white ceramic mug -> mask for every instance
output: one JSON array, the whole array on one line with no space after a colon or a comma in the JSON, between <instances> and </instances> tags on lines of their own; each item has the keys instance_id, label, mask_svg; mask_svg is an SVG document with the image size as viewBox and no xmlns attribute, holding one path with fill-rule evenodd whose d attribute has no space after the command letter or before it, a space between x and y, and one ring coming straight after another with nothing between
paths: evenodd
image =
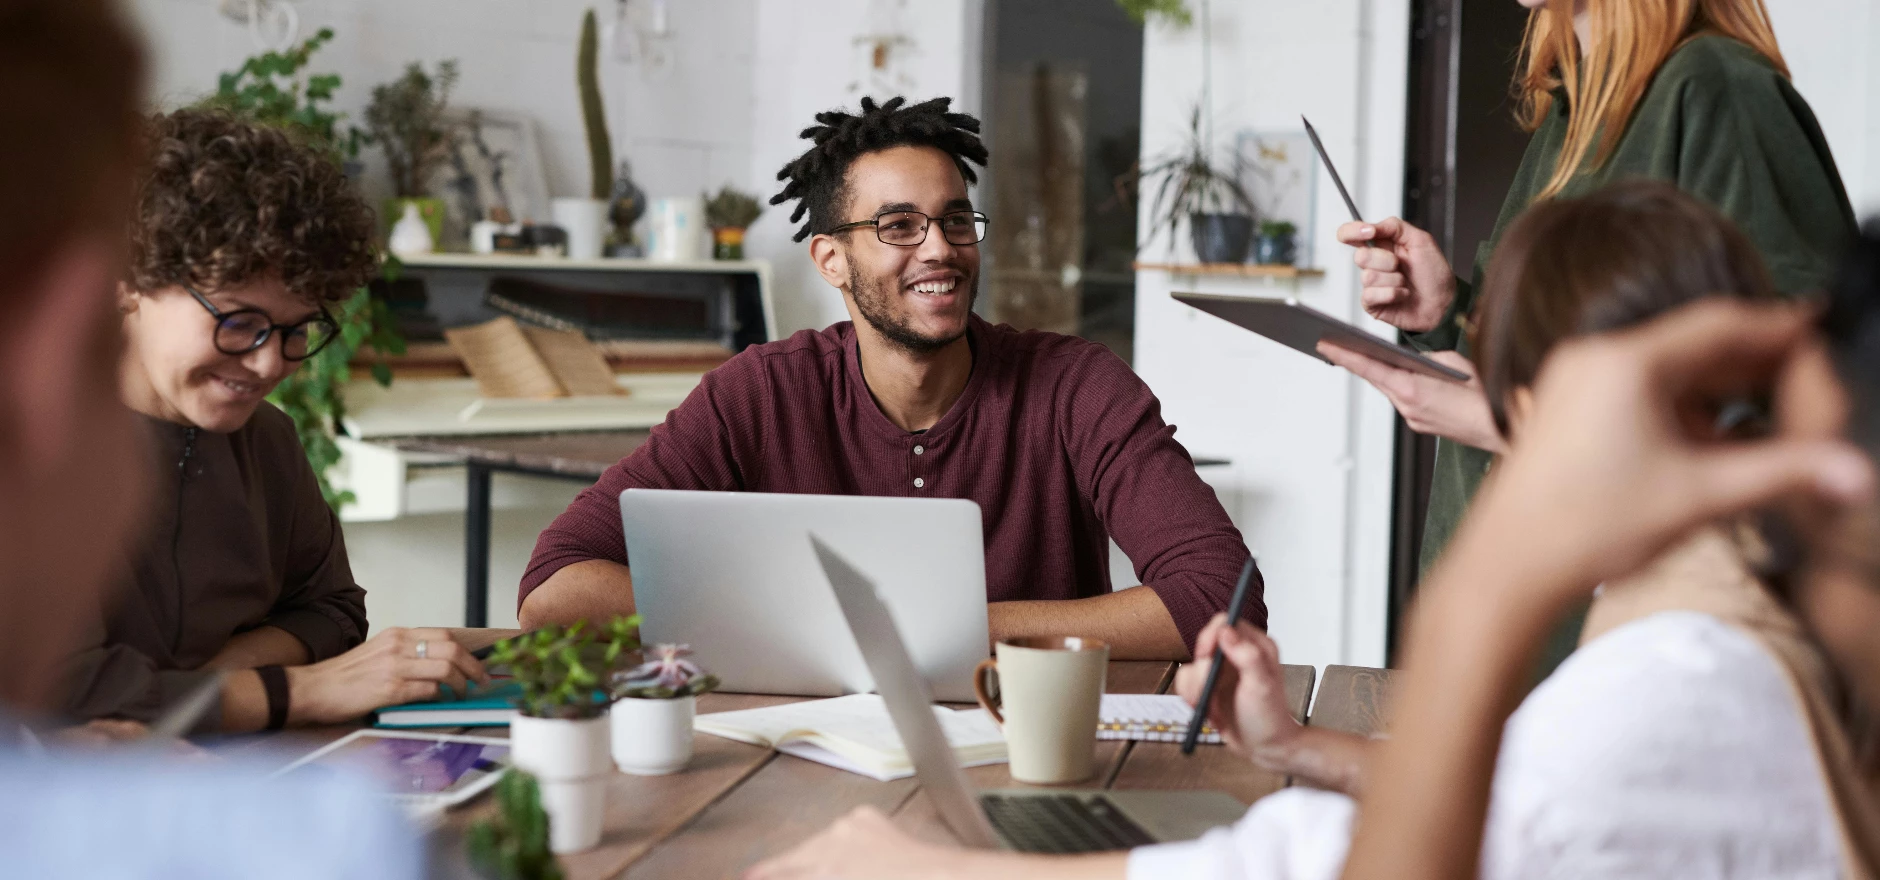
<instances>
[{"instance_id":1,"label":"white ceramic mug","mask_svg":"<svg viewBox=\"0 0 1880 880\"><path fill-rule=\"evenodd\" d=\"M704 229L703 225L704 203L699 197L658 198L652 202L648 215L650 233L649 238L648 258L655 260L673 262L695 261L703 258Z\"/></svg>"},{"instance_id":2,"label":"white ceramic mug","mask_svg":"<svg viewBox=\"0 0 1880 880\"><path fill-rule=\"evenodd\" d=\"M1101 696L1104 690L1108 658L1108 644L1097 640L1074 637L1043 637L1003 640L995 646L996 659L983 660L974 672L974 689L980 703L1002 727L1007 742L1011 776L1018 781L1037 784L1079 783L1095 775L1094 755ZM987 673L996 672L1000 697L996 702L989 696Z\"/></svg>"}]
</instances>

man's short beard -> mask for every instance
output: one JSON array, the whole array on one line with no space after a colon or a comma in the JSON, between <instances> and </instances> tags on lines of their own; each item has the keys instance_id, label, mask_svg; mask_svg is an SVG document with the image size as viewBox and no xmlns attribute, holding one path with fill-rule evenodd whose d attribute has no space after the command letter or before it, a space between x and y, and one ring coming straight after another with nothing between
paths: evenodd
<instances>
[{"instance_id":1,"label":"man's short beard","mask_svg":"<svg viewBox=\"0 0 1880 880\"><path fill-rule=\"evenodd\" d=\"M915 331L902 316L892 313L891 299L878 285L863 279L852 260L849 265L849 290L863 319L890 343L911 353L921 355L937 352L964 336L966 331L963 326L960 332L943 338L925 336ZM967 305L969 313L976 300L978 279L974 275L967 291Z\"/></svg>"}]
</instances>

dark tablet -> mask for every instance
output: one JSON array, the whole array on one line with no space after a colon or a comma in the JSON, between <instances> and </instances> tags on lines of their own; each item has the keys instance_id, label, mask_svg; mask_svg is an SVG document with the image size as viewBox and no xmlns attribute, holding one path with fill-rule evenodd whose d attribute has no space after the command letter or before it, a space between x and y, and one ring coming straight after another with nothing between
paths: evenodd
<instances>
[{"instance_id":1,"label":"dark tablet","mask_svg":"<svg viewBox=\"0 0 1880 880\"><path fill-rule=\"evenodd\" d=\"M1277 299L1177 292L1170 294L1177 300L1323 361L1315 348L1320 340L1328 341L1400 368L1458 382L1468 382L1470 376L1431 359L1420 352L1379 337L1289 298Z\"/></svg>"}]
</instances>

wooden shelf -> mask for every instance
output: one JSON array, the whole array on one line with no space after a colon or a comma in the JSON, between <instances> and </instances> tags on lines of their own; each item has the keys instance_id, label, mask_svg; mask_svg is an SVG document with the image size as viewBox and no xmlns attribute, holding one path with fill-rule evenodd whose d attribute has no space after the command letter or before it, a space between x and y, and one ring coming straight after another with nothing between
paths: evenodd
<instances>
[{"instance_id":1,"label":"wooden shelf","mask_svg":"<svg viewBox=\"0 0 1880 880\"><path fill-rule=\"evenodd\" d=\"M1312 278L1321 277L1325 274L1323 269L1298 267L1289 265L1238 264L1229 263L1207 264L1138 263L1132 263L1132 268L1141 271L1165 271L1172 274L1196 276L1201 275L1285 279Z\"/></svg>"}]
</instances>

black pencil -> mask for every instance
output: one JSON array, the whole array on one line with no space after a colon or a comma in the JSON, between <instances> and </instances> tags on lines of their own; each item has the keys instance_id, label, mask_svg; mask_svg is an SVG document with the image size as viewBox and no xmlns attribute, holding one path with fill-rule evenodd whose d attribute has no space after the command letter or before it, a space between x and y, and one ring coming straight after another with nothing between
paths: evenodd
<instances>
[{"instance_id":1,"label":"black pencil","mask_svg":"<svg viewBox=\"0 0 1880 880\"><path fill-rule=\"evenodd\" d=\"M1217 641L1213 661L1182 743L1181 750L1184 755L1193 753L1207 716L1208 708L1224 662L1224 654L1221 644ZM1250 557L1243 568L1227 612L1228 626L1233 627L1241 617L1255 568L1255 560Z\"/></svg>"}]
</instances>

